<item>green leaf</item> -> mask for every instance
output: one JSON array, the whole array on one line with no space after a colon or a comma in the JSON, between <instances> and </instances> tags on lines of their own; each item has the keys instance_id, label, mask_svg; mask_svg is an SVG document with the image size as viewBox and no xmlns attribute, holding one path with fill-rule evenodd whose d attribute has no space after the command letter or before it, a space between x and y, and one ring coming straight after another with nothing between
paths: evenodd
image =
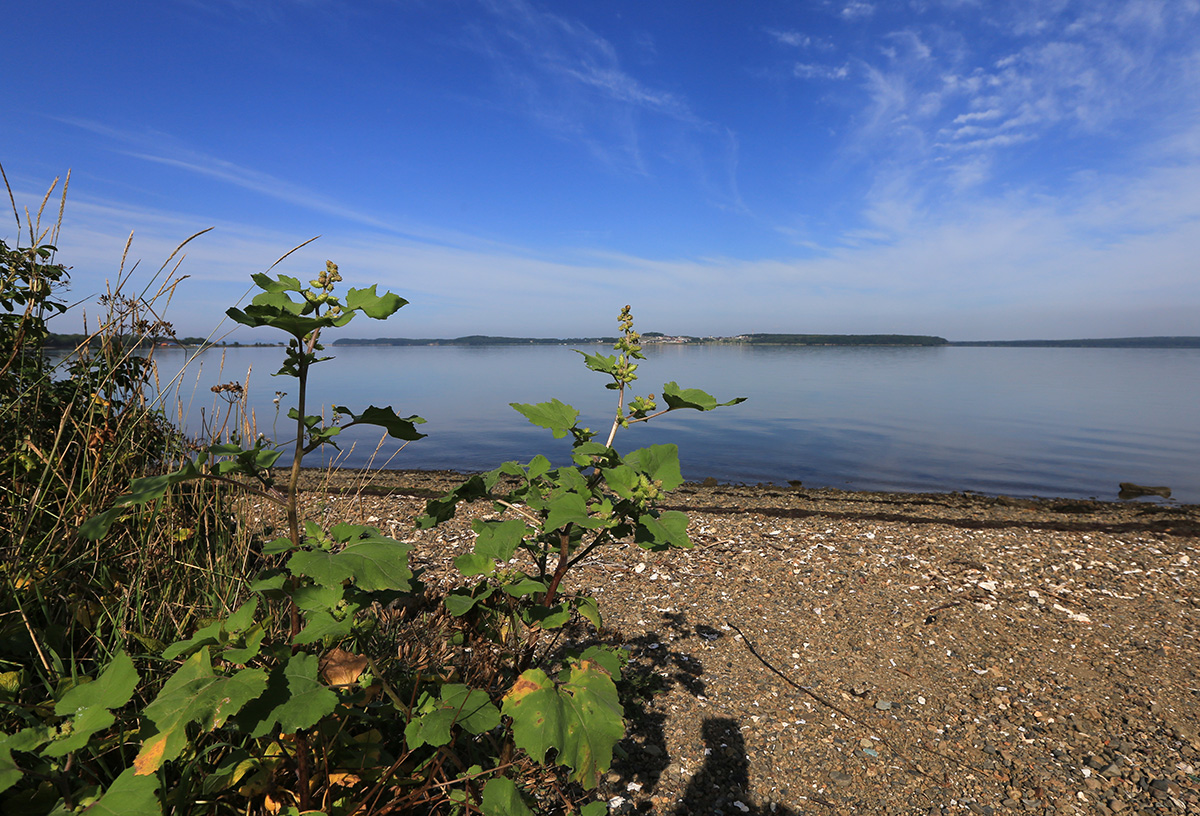
<instances>
[{"instance_id":1,"label":"green leaf","mask_svg":"<svg viewBox=\"0 0 1200 816\"><path fill-rule=\"evenodd\" d=\"M634 536L635 543L645 549L660 550L668 547L689 548L693 546L687 534L688 518L686 514L680 511L664 511L656 517L650 513L640 516Z\"/></svg>"},{"instance_id":2,"label":"green leaf","mask_svg":"<svg viewBox=\"0 0 1200 816\"><path fill-rule=\"evenodd\" d=\"M459 618L464 615L479 602L489 597L494 591L494 587L486 587L477 595L473 595L473 590L468 588L460 588L453 590L444 597L444 605L449 613Z\"/></svg>"},{"instance_id":3,"label":"green leaf","mask_svg":"<svg viewBox=\"0 0 1200 816\"><path fill-rule=\"evenodd\" d=\"M620 679L621 673L621 663L623 653L627 658L628 652L621 652L614 648L594 644L584 651L579 659L586 660L592 660L600 664L613 678Z\"/></svg>"},{"instance_id":4,"label":"green leaf","mask_svg":"<svg viewBox=\"0 0 1200 816\"><path fill-rule=\"evenodd\" d=\"M501 721L500 712L485 691L478 689L473 689L461 684L449 684L442 687L441 694L444 705L456 712L458 725L473 734L482 734L500 725Z\"/></svg>"},{"instance_id":5,"label":"green leaf","mask_svg":"<svg viewBox=\"0 0 1200 816\"><path fill-rule=\"evenodd\" d=\"M175 642L165 649L162 656L169 661L191 653L203 646L228 644L230 633L239 633L253 625L258 599L252 598L245 603L226 621L216 621L200 629L188 640Z\"/></svg>"},{"instance_id":6,"label":"green leaf","mask_svg":"<svg viewBox=\"0 0 1200 816\"><path fill-rule=\"evenodd\" d=\"M296 588L292 595L292 599L301 610L308 612L327 610L334 608L345 598L345 587L341 584L329 586L306 584Z\"/></svg>"},{"instance_id":7,"label":"green leaf","mask_svg":"<svg viewBox=\"0 0 1200 816\"><path fill-rule=\"evenodd\" d=\"M134 762L139 775L153 774L165 762L177 757L188 744L187 725L199 722L203 730L215 730L247 703L260 695L267 687L267 673L260 669L242 669L230 677L214 675L207 647L203 647L180 667L144 711L146 718L154 725L155 733L145 740Z\"/></svg>"},{"instance_id":8,"label":"green leaf","mask_svg":"<svg viewBox=\"0 0 1200 816\"><path fill-rule=\"evenodd\" d=\"M546 532L552 532L573 523L582 526L591 526L585 500L582 495L572 492L566 492L553 495L548 505L549 509L544 528Z\"/></svg>"},{"instance_id":9,"label":"green leaf","mask_svg":"<svg viewBox=\"0 0 1200 816\"><path fill-rule=\"evenodd\" d=\"M677 445L672 444L654 445L633 451L624 457L625 463L653 481L660 482L663 490L672 491L684 483L680 470Z\"/></svg>"},{"instance_id":10,"label":"green leaf","mask_svg":"<svg viewBox=\"0 0 1200 816\"><path fill-rule=\"evenodd\" d=\"M353 630L356 614L361 608L361 604L351 603L336 612L329 608L319 609L309 612L306 616L306 626L293 638L292 643L302 645L321 641L326 638L340 639L349 635Z\"/></svg>"},{"instance_id":11,"label":"green leaf","mask_svg":"<svg viewBox=\"0 0 1200 816\"><path fill-rule=\"evenodd\" d=\"M602 474L608 487L618 496L623 499L632 499L636 488L639 484L639 473L632 468L623 464L609 468L602 468Z\"/></svg>"},{"instance_id":12,"label":"green leaf","mask_svg":"<svg viewBox=\"0 0 1200 816\"><path fill-rule=\"evenodd\" d=\"M555 438L563 438L575 424L580 413L571 406L555 399L550 402L531 404L509 403L512 407L526 417L531 423L551 430Z\"/></svg>"},{"instance_id":13,"label":"green leaf","mask_svg":"<svg viewBox=\"0 0 1200 816\"><path fill-rule=\"evenodd\" d=\"M408 566L408 554L413 549L412 545L389 539L372 530L370 537L349 545L339 552L330 552L322 550L299 550L288 560L288 569L295 574L309 577L319 584L335 588L348 580L364 591L394 590L410 591L412 574Z\"/></svg>"},{"instance_id":14,"label":"green leaf","mask_svg":"<svg viewBox=\"0 0 1200 816\"><path fill-rule=\"evenodd\" d=\"M244 665L258 655L266 635L266 628L262 625L256 625L243 634L244 647L228 648L222 653L221 658L229 663Z\"/></svg>"},{"instance_id":15,"label":"green leaf","mask_svg":"<svg viewBox=\"0 0 1200 816\"><path fill-rule=\"evenodd\" d=\"M441 498L429 500L426 505L426 513L417 520L418 529L428 529L444 522L454 517L457 506L460 502L470 502L486 496L489 489L482 475L477 474L470 477L457 488Z\"/></svg>"},{"instance_id":16,"label":"green leaf","mask_svg":"<svg viewBox=\"0 0 1200 816\"><path fill-rule=\"evenodd\" d=\"M583 806L580 810L580 816L605 816L609 811L607 803L603 801L595 801Z\"/></svg>"},{"instance_id":17,"label":"green leaf","mask_svg":"<svg viewBox=\"0 0 1200 816\"><path fill-rule=\"evenodd\" d=\"M90 816L143 816L147 814L159 814L163 811L157 793L159 782L157 775L141 775L132 767L124 770L97 801L82 812Z\"/></svg>"},{"instance_id":18,"label":"green leaf","mask_svg":"<svg viewBox=\"0 0 1200 816\"><path fill-rule=\"evenodd\" d=\"M294 551L297 547L288 536L281 536L263 545L262 552L266 555L275 555L280 553Z\"/></svg>"},{"instance_id":19,"label":"green leaf","mask_svg":"<svg viewBox=\"0 0 1200 816\"><path fill-rule=\"evenodd\" d=\"M527 477L531 480L538 478L551 470L552 466L551 462L544 455L538 454L530 462L528 466Z\"/></svg>"},{"instance_id":20,"label":"green leaf","mask_svg":"<svg viewBox=\"0 0 1200 816\"><path fill-rule=\"evenodd\" d=\"M301 292L303 287L299 279L285 275L280 274L277 280L264 273L255 273L251 275L252 279L257 286L267 292L283 292L290 291Z\"/></svg>"},{"instance_id":21,"label":"green leaf","mask_svg":"<svg viewBox=\"0 0 1200 816\"><path fill-rule=\"evenodd\" d=\"M613 747L625 734L616 688L609 673L597 662L585 659L567 671L565 681L559 687L538 668L523 673L503 701L502 712L512 718L514 743L537 761L544 763L548 749L556 749L556 761L572 769L571 779L588 788L593 788L610 765Z\"/></svg>"},{"instance_id":22,"label":"green leaf","mask_svg":"<svg viewBox=\"0 0 1200 816\"><path fill-rule=\"evenodd\" d=\"M544 582L533 579L526 576L517 582L504 585L501 588L503 592L513 597L525 597L534 594L547 592L547 586Z\"/></svg>"},{"instance_id":23,"label":"green leaf","mask_svg":"<svg viewBox=\"0 0 1200 816\"><path fill-rule=\"evenodd\" d=\"M334 711L338 701L337 695L320 682L319 675L319 660L317 656L304 653L298 653L291 656L286 664L272 672L267 693L261 696L247 713L248 727L253 738L265 737L277 723L283 733L292 733L309 728Z\"/></svg>"},{"instance_id":24,"label":"green leaf","mask_svg":"<svg viewBox=\"0 0 1200 816\"><path fill-rule=\"evenodd\" d=\"M526 618L528 622L547 630L560 628L568 623L571 617L571 609L569 604L564 602L550 607L538 605L526 608Z\"/></svg>"},{"instance_id":25,"label":"green leaf","mask_svg":"<svg viewBox=\"0 0 1200 816\"><path fill-rule=\"evenodd\" d=\"M724 403L718 403L714 397L699 389L681 389L674 381L664 384L662 396L670 410L682 408L688 408L703 411L708 411L720 407L735 405L745 401L746 397L739 397Z\"/></svg>"},{"instance_id":26,"label":"green leaf","mask_svg":"<svg viewBox=\"0 0 1200 816\"><path fill-rule=\"evenodd\" d=\"M597 602L593 597L579 597L575 601L577 611L587 620L591 623L596 630L602 629L602 619Z\"/></svg>"},{"instance_id":27,"label":"green leaf","mask_svg":"<svg viewBox=\"0 0 1200 816\"><path fill-rule=\"evenodd\" d=\"M603 373L614 374L616 370L618 359L616 355L589 354L579 350L575 350L585 358L585 365L591 370Z\"/></svg>"},{"instance_id":28,"label":"green leaf","mask_svg":"<svg viewBox=\"0 0 1200 816\"><path fill-rule=\"evenodd\" d=\"M335 406L333 411L351 417L351 421L343 424L342 429L357 424L371 425L384 428L390 436L403 440L412 441L427 437L415 429L415 424L424 424L425 420L418 416L412 416L405 418L400 418L391 407L382 408L371 405L360 414L355 414L344 406Z\"/></svg>"},{"instance_id":29,"label":"green leaf","mask_svg":"<svg viewBox=\"0 0 1200 816\"><path fill-rule=\"evenodd\" d=\"M459 684L446 684L440 691L440 701L429 710L415 716L406 726L405 735L409 750L428 744L435 747L447 744L451 737L451 727L456 724L473 734L481 734L501 724L500 712L492 702L486 692Z\"/></svg>"},{"instance_id":30,"label":"green leaf","mask_svg":"<svg viewBox=\"0 0 1200 816\"><path fill-rule=\"evenodd\" d=\"M469 553L455 557L453 562L460 573L465 577L491 574L495 569L495 563L492 558L475 553Z\"/></svg>"},{"instance_id":31,"label":"green leaf","mask_svg":"<svg viewBox=\"0 0 1200 816\"><path fill-rule=\"evenodd\" d=\"M525 805L513 781L505 777L495 777L487 782L484 787L481 806L484 816L533 816L533 812Z\"/></svg>"},{"instance_id":32,"label":"green leaf","mask_svg":"<svg viewBox=\"0 0 1200 816\"><path fill-rule=\"evenodd\" d=\"M194 463L189 462L177 472L141 478L132 481L128 492L115 500L111 508L89 519L80 526L79 531L80 536L89 540L98 540L104 537L113 523L123 515L125 508L131 505L142 505L162 497L170 487L181 482L197 478L200 474Z\"/></svg>"},{"instance_id":33,"label":"green leaf","mask_svg":"<svg viewBox=\"0 0 1200 816\"><path fill-rule=\"evenodd\" d=\"M386 292L381 296L376 294L376 284L364 289L349 288L346 297L346 308L351 311L361 311L369 317L375 319L386 319L409 302L390 292Z\"/></svg>"},{"instance_id":34,"label":"green leaf","mask_svg":"<svg viewBox=\"0 0 1200 816\"><path fill-rule=\"evenodd\" d=\"M526 523L519 519L509 519L502 521L485 521L476 519L472 524L472 528L477 535L473 551L482 556L502 562L506 562L512 558L517 548L530 532Z\"/></svg>"},{"instance_id":35,"label":"green leaf","mask_svg":"<svg viewBox=\"0 0 1200 816\"><path fill-rule=\"evenodd\" d=\"M91 736L113 725L115 718L110 710L123 706L130 700L140 679L128 655L121 651L95 681L74 686L55 705L55 715L73 717L70 732L63 738L55 741L43 751L44 755L58 757L86 746Z\"/></svg>"},{"instance_id":36,"label":"green leaf","mask_svg":"<svg viewBox=\"0 0 1200 816\"><path fill-rule=\"evenodd\" d=\"M10 735L0 735L0 793L6 790L24 778L24 772L15 762L12 757L12 751L32 753L55 736L57 730L51 726L46 728L27 728Z\"/></svg>"}]
</instances>

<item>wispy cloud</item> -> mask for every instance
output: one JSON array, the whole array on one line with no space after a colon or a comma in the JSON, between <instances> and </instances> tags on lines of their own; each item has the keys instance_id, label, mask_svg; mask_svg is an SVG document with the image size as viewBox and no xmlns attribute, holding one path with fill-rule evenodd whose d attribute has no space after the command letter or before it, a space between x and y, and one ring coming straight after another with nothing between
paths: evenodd
<instances>
[{"instance_id":1,"label":"wispy cloud","mask_svg":"<svg viewBox=\"0 0 1200 816\"><path fill-rule=\"evenodd\" d=\"M875 5L859 0L853 0L843 5L839 13L841 17L851 20L869 17L873 15L875 11Z\"/></svg>"},{"instance_id":2,"label":"wispy cloud","mask_svg":"<svg viewBox=\"0 0 1200 816\"><path fill-rule=\"evenodd\" d=\"M799 78L808 79L847 79L851 73L848 64L836 65L823 65L797 62L793 68L793 75Z\"/></svg>"},{"instance_id":3,"label":"wispy cloud","mask_svg":"<svg viewBox=\"0 0 1200 816\"><path fill-rule=\"evenodd\" d=\"M736 209L743 206L735 186L712 187L712 179L729 179L737 161L726 127L697 115L682 92L639 78L626 66L614 44L578 20L537 8L525 0L481 0L490 17L472 30L476 46L491 59L497 80L521 110L548 131L561 138L584 146L596 159L619 172L653 176L680 151L703 157L699 166L693 159L683 163L698 167L696 179L717 206ZM641 56L652 53L643 48Z\"/></svg>"}]
</instances>

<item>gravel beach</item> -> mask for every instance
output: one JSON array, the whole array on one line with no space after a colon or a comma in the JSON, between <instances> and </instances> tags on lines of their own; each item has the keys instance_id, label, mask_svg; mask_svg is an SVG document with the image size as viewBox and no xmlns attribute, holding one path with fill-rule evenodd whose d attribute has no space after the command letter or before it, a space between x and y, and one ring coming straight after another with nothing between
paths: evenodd
<instances>
[{"instance_id":1,"label":"gravel beach","mask_svg":"<svg viewBox=\"0 0 1200 816\"><path fill-rule=\"evenodd\" d=\"M690 513L691 552L647 553L633 546L607 551L571 575L599 600L607 640L630 648L636 683L651 691L629 715L628 736L603 788L614 812L669 814L1131 814L1200 813L1200 507L1161 503L1010 499L958 494L881 494L780 487L688 484L671 494L665 505ZM412 525L428 497L442 494L463 478L455 473L398 471L361 473L309 474L306 504L312 515L366 522L415 545L414 560L434 580L452 570L450 559L472 549L471 516L493 512L489 505L474 506L440 529L417 532Z\"/></svg>"}]
</instances>

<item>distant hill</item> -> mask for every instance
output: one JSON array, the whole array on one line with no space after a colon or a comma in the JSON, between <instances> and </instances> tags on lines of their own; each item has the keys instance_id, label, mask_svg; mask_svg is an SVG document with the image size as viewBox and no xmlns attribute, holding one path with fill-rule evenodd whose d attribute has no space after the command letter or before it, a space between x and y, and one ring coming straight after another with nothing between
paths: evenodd
<instances>
[{"instance_id":1,"label":"distant hill","mask_svg":"<svg viewBox=\"0 0 1200 816\"><path fill-rule=\"evenodd\" d=\"M1200 337L1192 336L1157 336L1152 337L1103 338L1089 339L994 341L959 341L948 344L953 346L974 347L1053 347L1076 348L1200 348Z\"/></svg>"},{"instance_id":2,"label":"distant hill","mask_svg":"<svg viewBox=\"0 0 1200 816\"><path fill-rule=\"evenodd\" d=\"M936 336L891 334L806 334L756 333L725 337L668 336L660 332L648 332L642 335L644 343L716 343L762 345L827 346L986 347L1065 347L1088 348L1200 348L1200 337L1144 337L1055 340L981 341L952 341ZM487 346L613 344L617 338L611 337L542 338L471 335L457 338L341 338L332 342L334 346Z\"/></svg>"},{"instance_id":3,"label":"distant hill","mask_svg":"<svg viewBox=\"0 0 1200 816\"><path fill-rule=\"evenodd\" d=\"M535 345L596 344L611 344L616 341L616 337L562 338L531 338L472 335L449 339L405 338L376 338L372 339L352 338L341 338L334 341L332 345L339 346L436 346L443 345L466 346Z\"/></svg>"},{"instance_id":4,"label":"distant hill","mask_svg":"<svg viewBox=\"0 0 1200 816\"><path fill-rule=\"evenodd\" d=\"M888 334L870 335L786 334L757 333L744 335L732 339L752 344L825 346L940 346L949 344L945 338L933 336Z\"/></svg>"}]
</instances>

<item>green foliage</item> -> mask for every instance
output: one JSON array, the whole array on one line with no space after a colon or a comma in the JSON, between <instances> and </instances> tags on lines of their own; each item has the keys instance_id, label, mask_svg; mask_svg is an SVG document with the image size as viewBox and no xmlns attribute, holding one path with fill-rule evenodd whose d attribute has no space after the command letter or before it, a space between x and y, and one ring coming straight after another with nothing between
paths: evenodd
<instances>
[{"instance_id":1,"label":"green foliage","mask_svg":"<svg viewBox=\"0 0 1200 816\"><path fill-rule=\"evenodd\" d=\"M570 569L600 548L631 540L645 550L689 549L686 514L657 508L662 495L683 483L675 445L654 445L621 455L611 446L618 429L679 409L709 410L743 401L739 398L722 403L699 389L681 389L673 381L662 388L666 408L658 411L654 395L626 397L643 357L628 305L618 318L623 335L615 342L616 355L583 354L586 366L611 378L606 387L618 393L617 408L606 443L597 443L595 433L579 425L579 411L559 401L511 405L530 422L572 442L571 465L557 468L542 454L525 463L506 462L493 471L470 478L447 496L430 501L418 525L429 528L452 518L461 503L488 499L504 518L472 522L476 537L473 552L454 559L460 574L475 582L451 593L445 604L452 615L471 619L471 628L504 643L512 656L502 712L511 718L513 744L541 763L553 749L554 762L569 769L568 779L592 788L609 765L613 748L625 732L613 677L619 677L619 662L612 652L596 648L566 665L556 680L536 663L548 664L551 656L538 649L542 632L563 627L577 615L599 630L602 619L595 599L564 584Z\"/></svg>"},{"instance_id":2,"label":"green foliage","mask_svg":"<svg viewBox=\"0 0 1200 816\"><path fill-rule=\"evenodd\" d=\"M581 805L606 771L625 728L617 692L623 656L604 646L567 654L540 641L543 633L579 621L601 628L597 601L566 582L571 569L599 548L630 543L652 550L689 548L686 515L657 507L662 495L683 483L675 445L654 445L621 455L611 446L618 430L676 409L712 410L724 404L702 391L665 384L661 411L653 395L629 396L642 353L626 306L614 355L583 354L587 367L608 376L618 404L606 442L579 424L578 411L558 401L512 405L533 423L571 440L570 465L556 467L542 454L468 479L449 495L429 502L419 525L428 528L452 517L464 501L489 500L500 516L474 520L475 547L454 561L465 581L437 608L398 617L387 610L415 606L424 589L408 563L412 546L367 527L339 522L326 529L302 517L297 484L304 458L352 425L373 425L405 443L421 438L419 417L400 417L390 408L336 409L340 422L305 413L309 370L323 360L320 334L362 315L385 320L406 302L373 286L337 296L338 267L333 263L306 285L289 276L254 275L260 293L245 307L227 312L239 324L282 330L288 337L279 374L298 380L291 455L278 485L278 467L288 450L265 438L235 433L201 446L171 469L162 457L135 462L124 492L89 495L77 534L100 552L169 505L196 488L234 489L276 505L287 518L285 534L257 546L255 579L237 586L170 643L135 631L129 642L147 647L152 655L131 657L123 643L86 665L65 641L42 657L42 693L23 690L27 668L0 674L4 727L0 735L0 807L26 813L289 813L364 814L379 812L466 813L512 816L547 810L598 816L608 808L600 800ZM70 375L74 394L131 406L148 369L83 365ZM426 631L453 660L411 663L399 658L398 642ZM30 290L31 275L15 274L12 292ZM17 259L28 267L49 257L36 251ZM44 326L33 321L20 330L44 339ZM491 656L467 666L466 654Z\"/></svg>"}]
</instances>

